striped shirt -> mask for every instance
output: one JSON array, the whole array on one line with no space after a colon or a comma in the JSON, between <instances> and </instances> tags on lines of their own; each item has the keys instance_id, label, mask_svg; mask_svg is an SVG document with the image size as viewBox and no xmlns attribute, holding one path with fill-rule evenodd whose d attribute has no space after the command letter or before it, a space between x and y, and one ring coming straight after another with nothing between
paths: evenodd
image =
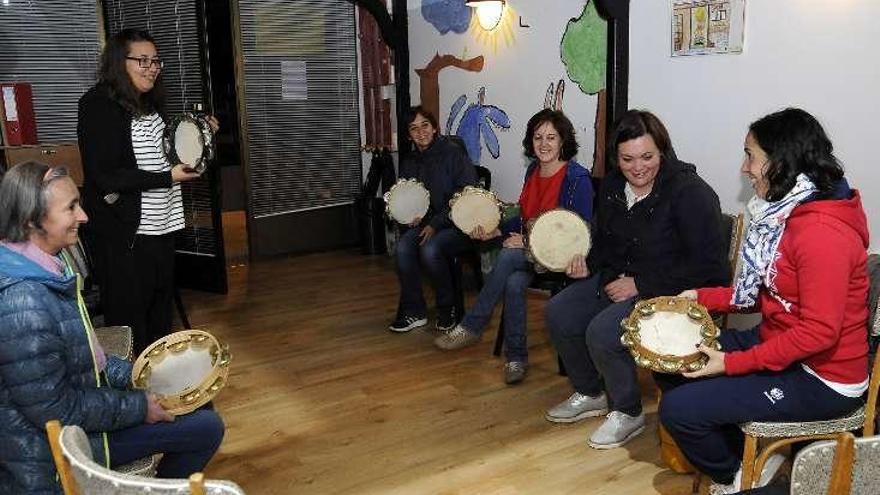
<instances>
[{"instance_id":1,"label":"striped shirt","mask_svg":"<svg viewBox=\"0 0 880 495\"><path fill-rule=\"evenodd\" d=\"M185 225L180 184L175 182L170 188L160 188L143 191L141 195L141 216L137 234L150 235L162 235L182 229ZM172 166L163 151L163 135L165 128L165 123L157 113L133 118L131 127L133 151L139 170L156 173L171 171Z\"/></svg>"}]
</instances>

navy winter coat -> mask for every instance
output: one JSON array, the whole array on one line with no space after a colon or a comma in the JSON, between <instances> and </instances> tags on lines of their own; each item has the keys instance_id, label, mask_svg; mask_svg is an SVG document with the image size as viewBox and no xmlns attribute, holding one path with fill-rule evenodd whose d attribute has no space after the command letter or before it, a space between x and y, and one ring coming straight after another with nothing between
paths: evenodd
<instances>
[{"instance_id":1,"label":"navy winter coat","mask_svg":"<svg viewBox=\"0 0 880 495\"><path fill-rule=\"evenodd\" d=\"M641 299L664 295L675 295L686 289L727 285L730 278L729 264L726 257L724 236L729 234L722 231L720 203L716 193L696 172L696 166L671 158L662 161L652 190L647 197L628 210L624 190L626 180L620 169L613 169L605 179L600 190L592 232L593 246L587 260L591 274L599 274L604 285L622 275L633 276Z\"/></svg>"},{"instance_id":2,"label":"navy winter coat","mask_svg":"<svg viewBox=\"0 0 880 495\"><path fill-rule=\"evenodd\" d=\"M96 387L95 366L86 331L76 304L76 276L58 277L23 256L0 245L0 494L36 493L61 493L45 430L46 421L57 419L64 425L79 425L89 434L97 462L104 463L104 449L101 432L117 430L142 424L148 409L144 392L127 390L131 369L131 364L110 355L101 378L102 387Z\"/></svg>"}]
</instances>

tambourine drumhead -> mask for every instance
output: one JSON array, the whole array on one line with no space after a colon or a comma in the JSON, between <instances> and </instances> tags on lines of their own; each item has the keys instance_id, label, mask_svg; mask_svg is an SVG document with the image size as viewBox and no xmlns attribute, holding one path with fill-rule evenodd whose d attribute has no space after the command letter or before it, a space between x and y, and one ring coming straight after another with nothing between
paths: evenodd
<instances>
[{"instance_id":1,"label":"tambourine drumhead","mask_svg":"<svg viewBox=\"0 0 880 495\"><path fill-rule=\"evenodd\" d=\"M230 358L229 350L209 333L198 330L183 330L169 335L155 342L146 348L136 360L132 372L132 382L135 388L147 390L159 396L159 402L170 414L179 415L194 411L212 399L226 383Z\"/></svg>"},{"instance_id":2,"label":"tambourine drumhead","mask_svg":"<svg viewBox=\"0 0 880 495\"><path fill-rule=\"evenodd\" d=\"M501 217L498 201L494 193L483 189L470 186L466 186L461 192L455 194L450 201L450 217L452 221L463 233L470 234L479 225L486 234L498 228Z\"/></svg>"},{"instance_id":3,"label":"tambourine drumhead","mask_svg":"<svg viewBox=\"0 0 880 495\"><path fill-rule=\"evenodd\" d=\"M537 263L551 271L563 273L576 255L587 255L591 246L591 240L589 228L584 220L577 214L571 211L560 208L546 211L537 217L530 229L527 240L527 246L532 259Z\"/></svg>"},{"instance_id":4,"label":"tambourine drumhead","mask_svg":"<svg viewBox=\"0 0 880 495\"><path fill-rule=\"evenodd\" d=\"M212 159L214 154L213 139L213 133L205 115L187 112L174 118L166 128L164 139L164 147L169 161L173 165L180 163L188 165L198 173L202 173L207 167L207 162Z\"/></svg>"},{"instance_id":5,"label":"tambourine drumhead","mask_svg":"<svg viewBox=\"0 0 880 495\"><path fill-rule=\"evenodd\" d=\"M430 195L428 191L421 182L414 179L401 179L385 194L386 208L389 215L397 222L403 224L410 224L418 218L424 217L428 210L430 203Z\"/></svg>"},{"instance_id":6,"label":"tambourine drumhead","mask_svg":"<svg viewBox=\"0 0 880 495\"><path fill-rule=\"evenodd\" d=\"M706 309L694 301L685 298L671 297L659 297L637 303L632 313L620 323L623 333L620 340L630 351L638 365L660 372L669 373L679 373L685 371L695 371L705 366L706 356L694 349L700 343L717 348L717 337L719 333Z\"/></svg>"}]
</instances>

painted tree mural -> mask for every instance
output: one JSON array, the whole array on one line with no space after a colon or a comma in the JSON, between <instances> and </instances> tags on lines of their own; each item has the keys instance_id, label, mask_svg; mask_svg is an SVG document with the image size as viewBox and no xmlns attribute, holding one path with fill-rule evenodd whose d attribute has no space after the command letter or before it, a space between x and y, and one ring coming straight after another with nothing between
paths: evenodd
<instances>
[{"instance_id":1,"label":"painted tree mural","mask_svg":"<svg viewBox=\"0 0 880 495\"><path fill-rule=\"evenodd\" d=\"M605 149L605 96L607 45L607 21L601 18L595 7L595 1L589 1L578 18L570 19L567 25L560 44L561 57L570 79L577 84L584 93L598 96L597 111L594 124L595 130L595 145L593 174L600 177L604 175Z\"/></svg>"}]
</instances>

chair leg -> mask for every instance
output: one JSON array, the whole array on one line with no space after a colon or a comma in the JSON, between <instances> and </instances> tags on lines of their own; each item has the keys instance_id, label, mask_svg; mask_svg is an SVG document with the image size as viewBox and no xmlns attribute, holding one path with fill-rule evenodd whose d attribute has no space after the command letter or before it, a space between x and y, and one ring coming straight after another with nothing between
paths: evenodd
<instances>
[{"instance_id":1,"label":"chair leg","mask_svg":"<svg viewBox=\"0 0 880 495\"><path fill-rule=\"evenodd\" d=\"M694 473L692 485L692 494L699 494L699 492L702 480L702 473L698 472Z\"/></svg>"},{"instance_id":2,"label":"chair leg","mask_svg":"<svg viewBox=\"0 0 880 495\"><path fill-rule=\"evenodd\" d=\"M504 326L504 309L502 305L502 310L501 319L499 324L493 349L493 356L500 356L501 354L504 338L505 331Z\"/></svg>"},{"instance_id":3,"label":"chair leg","mask_svg":"<svg viewBox=\"0 0 880 495\"><path fill-rule=\"evenodd\" d=\"M754 477L754 471L757 448L758 438L747 434L745 437L745 443L743 455L742 466L741 490L747 490L752 488Z\"/></svg>"}]
</instances>

